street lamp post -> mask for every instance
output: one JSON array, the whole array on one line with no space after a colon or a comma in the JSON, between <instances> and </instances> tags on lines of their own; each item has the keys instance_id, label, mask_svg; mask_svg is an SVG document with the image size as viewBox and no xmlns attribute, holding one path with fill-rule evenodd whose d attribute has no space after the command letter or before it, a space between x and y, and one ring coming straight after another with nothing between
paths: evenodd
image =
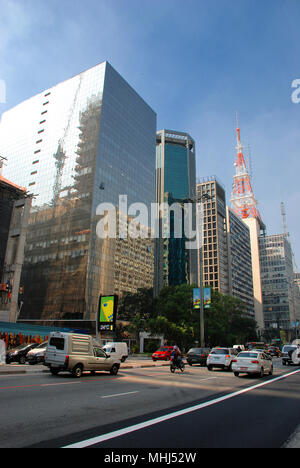
<instances>
[{"instance_id":1,"label":"street lamp post","mask_svg":"<svg viewBox=\"0 0 300 468\"><path fill-rule=\"evenodd\" d=\"M183 208L185 203L196 203L196 231L198 258L199 271L198 274L198 285L200 289L201 296L200 305L200 345L202 348L205 347L205 340L204 317L204 309L203 278L202 255L202 248L203 226L203 222L201 225L201 238L200 235L200 220L201 218L200 207L202 211L204 206L204 202L212 199L213 198L207 193L195 198L177 199L172 198L173 202L180 203Z\"/></svg>"}]
</instances>

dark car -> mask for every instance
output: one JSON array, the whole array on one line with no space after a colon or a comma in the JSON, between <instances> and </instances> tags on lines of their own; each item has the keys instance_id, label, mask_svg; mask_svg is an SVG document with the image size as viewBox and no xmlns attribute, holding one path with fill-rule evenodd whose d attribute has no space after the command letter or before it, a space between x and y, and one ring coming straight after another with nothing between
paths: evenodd
<instances>
[{"instance_id":1,"label":"dark car","mask_svg":"<svg viewBox=\"0 0 300 468\"><path fill-rule=\"evenodd\" d=\"M297 348L297 346L291 345L285 345L282 350L282 364L285 365L290 365L294 364L293 359L292 361L292 356L294 352Z\"/></svg>"},{"instance_id":2,"label":"dark car","mask_svg":"<svg viewBox=\"0 0 300 468\"><path fill-rule=\"evenodd\" d=\"M192 348L188 351L187 356L187 361L190 366L194 364L199 364L202 366L206 366L206 364L207 358L211 350L208 348Z\"/></svg>"},{"instance_id":3,"label":"dark car","mask_svg":"<svg viewBox=\"0 0 300 468\"><path fill-rule=\"evenodd\" d=\"M6 363L9 364L13 362L17 362L21 364L25 364L26 360L27 353L38 346L38 343L33 343L29 344L25 344L21 345L14 349L10 350L6 353Z\"/></svg>"},{"instance_id":4,"label":"dark car","mask_svg":"<svg viewBox=\"0 0 300 468\"><path fill-rule=\"evenodd\" d=\"M281 357L281 352L279 348L275 346L271 346L267 349L266 353L273 357Z\"/></svg>"}]
</instances>

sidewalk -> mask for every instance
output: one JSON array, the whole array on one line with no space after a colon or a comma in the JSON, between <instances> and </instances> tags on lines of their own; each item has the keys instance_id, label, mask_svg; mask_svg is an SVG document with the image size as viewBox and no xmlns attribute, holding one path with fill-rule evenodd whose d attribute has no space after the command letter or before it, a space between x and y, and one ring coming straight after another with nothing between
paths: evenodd
<instances>
[{"instance_id":1,"label":"sidewalk","mask_svg":"<svg viewBox=\"0 0 300 468\"><path fill-rule=\"evenodd\" d=\"M10 364L0 365L0 375L15 375L45 373L50 373L49 369L42 365L22 365L15 363L17 364ZM121 363L121 368L122 370L126 369L143 368L169 366L169 362L163 361L153 362L151 358L143 357L129 357L125 363Z\"/></svg>"}]
</instances>

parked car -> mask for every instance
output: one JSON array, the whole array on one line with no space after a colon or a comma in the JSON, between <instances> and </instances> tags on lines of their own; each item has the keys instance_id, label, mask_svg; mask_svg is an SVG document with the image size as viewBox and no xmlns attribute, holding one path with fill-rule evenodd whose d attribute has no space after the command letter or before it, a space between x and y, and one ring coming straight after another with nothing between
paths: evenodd
<instances>
[{"instance_id":1,"label":"parked car","mask_svg":"<svg viewBox=\"0 0 300 468\"><path fill-rule=\"evenodd\" d=\"M293 365L294 363L293 358L293 354L297 349L297 345L285 345L282 349L282 364L285 365Z\"/></svg>"},{"instance_id":2,"label":"parked car","mask_svg":"<svg viewBox=\"0 0 300 468\"><path fill-rule=\"evenodd\" d=\"M219 368L229 370L233 369L232 368L232 362L236 357L238 353L236 349L230 348L213 348L207 358L207 368L210 372L214 368Z\"/></svg>"},{"instance_id":3,"label":"parked car","mask_svg":"<svg viewBox=\"0 0 300 468\"><path fill-rule=\"evenodd\" d=\"M202 366L206 366L207 362L207 358L210 352L210 348L192 348L188 351L187 356L187 363L191 366L194 364L199 364Z\"/></svg>"},{"instance_id":4,"label":"parked car","mask_svg":"<svg viewBox=\"0 0 300 468\"><path fill-rule=\"evenodd\" d=\"M44 358L48 342L49 341L45 341L33 349L28 352L26 357L26 361L31 365L42 363L44 362Z\"/></svg>"},{"instance_id":5,"label":"parked car","mask_svg":"<svg viewBox=\"0 0 300 468\"><path fill-rule=\"evenodd\" d=\"M51 373L55 375L63 371L69 372L75 377L80 378L85 370L94 373L97 371L108 371L112 375L117 375L120 367L120 360L114 358L107 355L100 345L95 344L92 336L83 334L52 332L50 336L46 351L44 365L49 368Z\"/></svg>"},{"instance_id":6,"label":"parked car","mask_svg":"<svg viewBox=\"0 0 300 468\"><path fill-rule=\"evenodd\" d=\"M110 355L110 356L120 360L123 364L128 357L128 347L126 343L124 342L110 342L105 344L102 348L106 353Z\"/></svg>"},{"instance_id":7,"label":"parked car","mask_svg":"<svg viewBox=\"0 0 300 468\"><path fill-rule=\"evenodd\" d=\"M171 358L171 354L173 350L173 346L162 346L164 347L160 347L157 351L152 354L152 360L155 361L160 360L169 361Z\"/></svg>"},{"instance_id":8,"label":"parked car","mask_svg":"<svg viewBox=\"0 0 300 468\"><path fill-rule=\"evenodd\" d=\"M10 350L6 353L6 363L9 364L13 362L17 362L21 364L25 364L26 362L26 357L28 352L38 346L38 343L32 343L30 344L25 344L21 345L14 349Z\"/></svg>"},{"instance_id":9,"label":"parked car","mask_svg":"<svg viewBox=\"0 0 300 468\"><path fill-rule=\"evenodd\" d=\"M273 375L273 367L272 358L263 352L255 351L246 351L240 353L237 358L233 360L232 365L232 370L237 378L241 373L252 374L257 374L262 378L266 373L269 375Z\"/></svg>"}]
</instances>

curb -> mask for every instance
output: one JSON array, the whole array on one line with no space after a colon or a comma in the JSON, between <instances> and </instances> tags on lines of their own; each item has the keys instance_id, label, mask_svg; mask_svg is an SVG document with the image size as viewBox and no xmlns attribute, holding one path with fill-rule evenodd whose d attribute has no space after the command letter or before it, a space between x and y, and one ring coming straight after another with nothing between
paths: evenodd
<instances>
[{"instance_id":1,"label":"curb","mask_svg":"<svg viewBox=\"0 0 300 468\"><path fill-rule=\"evenodd\" d=\"M37 374L42 374L44 373L49 374L50 371L47 369L40 369L42 368L36 369L29 368L15 369L8 369L8 368L1 370L1 366L0 368L0 375L4 375L8 376L13 375ZM153 364L141 364L125 365L121 365L120 369L122 370L140 368L149 368L156 367L169 366L169 363L165 363L157 364L151 363Z\"/></svg>"}]
</instances>

